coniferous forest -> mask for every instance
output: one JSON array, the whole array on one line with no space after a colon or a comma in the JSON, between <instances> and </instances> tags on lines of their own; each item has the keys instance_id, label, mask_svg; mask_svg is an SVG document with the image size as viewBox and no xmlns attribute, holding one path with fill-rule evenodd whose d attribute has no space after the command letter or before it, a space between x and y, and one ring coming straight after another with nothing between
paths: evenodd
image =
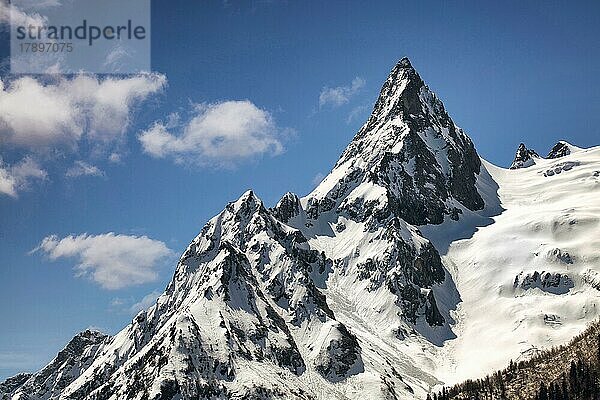
<instances>
[{"instance_id":1,"label":"coniferous forest","mask_svg":"<svg viewBox=\"0 0 600 400\"><path fill-rule=\"evenodd\" d=\"M517 362L511 360L507 368L480 379L466 381L450 387L445 387L440 390L427 396L427 400L485 400L489 399L524 400L596 400L600 398L600 320L589 326L584 332L574 338L568 344L551 348L540 352L529 360Z\"/></svg>"}]
</instances>

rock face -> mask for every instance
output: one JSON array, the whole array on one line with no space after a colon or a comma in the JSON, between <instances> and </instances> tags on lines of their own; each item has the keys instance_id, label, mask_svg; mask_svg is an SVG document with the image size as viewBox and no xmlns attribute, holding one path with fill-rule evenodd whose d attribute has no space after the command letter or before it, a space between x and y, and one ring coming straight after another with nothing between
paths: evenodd
<instances>
[{"instance_id":1,"label":"rock face","mask_svg":"<svg viewBox=\"0 0 600 400\"><path fill-rule=\"evenodd\" d=\"M309 218L316 219L320 213L340 208L363 220L373 217L380 221L396 216L411 224L441 223L445 215L456 216L461 206L471 210L483 209L484 203L475 186L476 178L480 171L481 162L469 137L453 123L440 100L430 91L407 58L403 58L393 69L383 86L378 100L370 117L341 156L331 173L308 198L306 209ZM381 187L380 199L365 199L369 204L356 203L361 198L350 195L359 188Z\"/></svg>"},{"instance_id":2,"label":"rock face","mask_svg":"<svg viewBox=\"0 0 600 400\"><path fill-rule=\"evenodd\" d=\"M271 210L250 190L208 222L180 258L172 280L155 305L137 315L132 323L112 338L87 333L65 349L68 361L56 361L26 380L17 377L3 385L27 399L222 399L231 398L254 399L372 398L425 397L425 391L438 382L405 353L407 344L430 340L435 346L452 337L450 310L453 306L453 285L436 248L421 233L417 226L461 219L461 214L482 209L485 205L477 185L484 168L469 137L450 118L441 102L429 89L405 57L391 70L371 115L339 159L333 170L313 192L303 198L287 192Z\"/></svg>"},{"instance_id":3,"label":"rock face","mask_svg":"<svg viewBox=\"0 0 600 400\"><path fill-rule=\"evenodd\" d=\"M40 371L34 374L20 374L0 384L0 394L7 398L26 399L55 399L84 371L90 366L109 340L108 336L97 331L87 330L76 335L56 357L45 367Z\"/></svg>"},{"instance_id":4,"label":"rock face","mask_svg":"<svg viewBox=\"0 0 600 400\"><path fill-rule=\"evenodd\" d=\"M518 148L513 162L510 167L510 169L514 169L525 168L531 166L535 164L535 158L539 159L541 157L534 151L536 150L528 149L525 144L521 143Z\"/></svg>"},{"instance_id":5,"label":"rock face","mask_svg":"<svg viewBox=\"0 0 600 400\"><path fill-rule=\"evenodd\" d=\"M15 392L19 388L25 384L25 382L31 378L32 374L28 373L21 373L8 379L0 384L0 395L2 399L10 398L11 394Z\"/></svg>"},{"instance_id":6,"label":"rock face","mask_svg":"<svg viewBox=\"0 0 600 400\"><path fill-rule=\"evenodd\" d=\"M574 287L574 282L568 275L560 273L544 272L539 273L537 270L529 274L521 274L516 277L514 283L514 287L526 290L536 288L540 289L543 291L554 294L564 294Z\"/></svg>"},{"instance_id":7,"label":"rock face","mask_svg":"<svg viewBox=\"0 0 600 400\"><path fill-rule=\"evenodd\" d=\"M556 145L553 146L546 158L551 159L563 157L568 155L571 154L571 150L568 144L569 143L567 143L563 141L559 141Z\"/></svg>"}]
</instances>

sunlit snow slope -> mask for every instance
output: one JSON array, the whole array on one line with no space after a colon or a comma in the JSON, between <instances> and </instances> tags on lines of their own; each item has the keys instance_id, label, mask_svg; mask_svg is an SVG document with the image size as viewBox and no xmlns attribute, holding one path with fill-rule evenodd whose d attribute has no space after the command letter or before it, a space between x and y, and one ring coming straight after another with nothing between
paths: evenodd
<instances>
[{"instance_id":1,"label":"sunlit snow slope","mask_svg":"<svg viewBox=\"0 0 600 400\"><path fill-rule=\"evenodd\" d=\"M448 221L441 225L424 228L424 234L434 242L460 293L461 301L453 314L456 324L453 329L458 338L446 342L438 355L435 375L447 383L479 376L507 365L510 360L529 356L538 349L566 342L599 315L600 287L600 146L583 150L569 144L572 154L554 159L537 159L534 166L514 170L502 169L484 162L485 166L499 186L500 214L489 218L485 216L498 214L499 210L490 207L458 222Z\"/></svg>"}]
</instances>

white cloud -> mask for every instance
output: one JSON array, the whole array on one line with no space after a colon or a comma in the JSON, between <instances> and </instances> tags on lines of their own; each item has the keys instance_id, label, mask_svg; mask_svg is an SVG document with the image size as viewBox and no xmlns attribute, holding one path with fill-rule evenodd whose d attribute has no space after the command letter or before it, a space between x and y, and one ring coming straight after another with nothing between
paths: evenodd
<instances>
[{"instance_id":1,"label":"white cloud","mask_svg":"<svg viewBox=\"0 0 600 400\"><path fill-rule=\"evenodd\" d=\"M44 25L47 19L37 13L33 13L29 14L18 8L10 4L5 0L0 0L0 24L4 24L9 25L11 22L11 17L14 24L25 26L40 26Z\"/></svg>"},{"instance_id":2,"label":"white cloud","mask_svg":"<svg viewBox=\"0 0 600 400\"><path fill-rule=\"evenodd\" d=\"M178 119L178 115L170 116L167 124L156 122L147 130L142 132L139 137L144 152L154 157L160 158L171 157L177 162L191 161L200 164L211 164L223 167L232 166L243 160L267 153L273 155L279 154L284 150L280 139L282 131L277 127L270 113L258 107L248 100L242 101L228 101L211 104L196 105L192 119L182 127L179 134L170 133L171 127Z\"/></svg>"},{"instance_id":3,"label":"white cloud","mask_svg":"<svg viewBox=\"0 0 600 400\"><path fill-rule=\"evenodd\" d=\"M104 172L97 167L89 164L84 161L77 160L72 167L69 168L66 172L66 177L73 178L84 176L95 176L99 177L105 175Z\"/></svg>"},{"instance_id":4,"label":"white cloud","mask_svg":"<svg viewBox=\"0 0 600 400\"><path fill-rule=\"evenodd\" d=\"M121 297L117 297L113 298L110 302L110 307L111 311L113 311L130 315L135 315L141 311L146 310L152 306L162 294L163 292L158 290L154 290L143 297L138 301L130 296L125 298Z\"/></svg>"},{"instance_id":5,"label":"white cloud","mask_svg":"<svg viewBox=\"0 0 600 400\"><path fill-rule=\"evenodd\" d=\"M319 96L319 106L330 105L334 107L340 106L349 102L351 97L355 95L365 84L365 80L359 77L355 77L352 81L350 85L335 87L334 88L324 87Z\"/></svg>"},{"instance_id":6,"label":"white cloud","mask_svg":"<svg viewBox=\"0 0 600 400\"><path fill-rule=\"evenodd\" d=\"M52 82L44 82L31 77L22 77L8 82L0 80L0 133L4 142L20 147L36 150L46 149L50 146L64 146L75 148L84 135L93 143L105 145L122 138L130 122L130 114L136 104L144 100L150 95L163 89L166 84L166 78L159 74L141 74L136 76L124 78L111 77L102 79L92 75L79 75L71 79L60 78Z\"/></svg>"},{"instance_id":7,"label":"white cloud","mask_svg":"<svg viewBox=\"0 0 600 400\"><path fill-rule=\"evenodd\" d=\"M0 193L8 195L12 197L17 197L19 191L27 188L33 179L44 179L47 177L47 173L30 157L26 157L22 161L15 165L11 166L6 166L0 157Z\"/></svg>"},{"instance_id":8,"label":"white cloud","mask_svg":"<svg viewBox=\"0 0 600 400\"><path fill-rule=\"evenodd\" d=\"M126 300L118 297L112 300L110 304L112 308L113 307L118 307L123 306L126 302Z\"/></svg>"},{"instance_id":9,"label":"white cloud","mask_svg":"<svg viewBox=\"0 0 600 400\"><path fill-rule=\"evenodd\" d=\"M105 234L95 235L82 234L77 236L69 236L59 239L55 234L44 238L38 247L31 252L42 251L52 260L60 258L75 258L79 260L75 268L77 276L86 276L104 288L112 290L155 281L158 277L157 268L159 264L172 256L172 252L163 242L151 239L145 236L137 236L121 235L110 232Z\"/></svg>"}]
</instances>

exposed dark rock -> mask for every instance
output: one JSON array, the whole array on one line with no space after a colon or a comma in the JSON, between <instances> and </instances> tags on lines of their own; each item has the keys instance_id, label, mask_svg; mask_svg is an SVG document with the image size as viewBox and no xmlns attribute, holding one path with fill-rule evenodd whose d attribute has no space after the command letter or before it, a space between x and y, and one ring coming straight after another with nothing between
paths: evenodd
<instances>
[{"instance_id":1,"label":"exposed dark rock","mask_svg":"<svg viewBox=\"0 0 600 400\"><path fill-rule=\"evenodd\" d=\"M547 255L546 256L549 261L557 261L566 264L573 264L573 260L570 254L566 251L564 251L558 248L554 248L554 249L548 251Z\"/></svg>"},{"instance_id":2,"label":"exposed dark rock","mask_svg":"<svg viewBox=\"0 0 600 400\"><path fill-rule=\"evenodd\" d=\"M7 379L3 382L0 383L0 396L5 395L9 395L15 391L20 387L28 380L30 379L33 374L29 373L21 373Z\"/></svg>"},{"instance_id":3,"label":"exposed dark rock","mask_svg":"<svg viewBox=\"0 0 600 400\"><path fill-rule=\"evenodd\" d=\"M548 159L553 159L563 157L568 155L571 154L571 150L566 142L560 141L555 145L554 145L547 156Z\"/></svg>"},{"instance_id":4,"label":"exposed dark rock","mask_svg":"<svg viewBox=\"0 0 600 400\"><path fill-rule=\"evenodd\" d=\"M521 143L518 148L514 159L509 169L514 169L525 168L535 164L535 158L541 158L535 151L536 150L528 149L525 144Z\"/></svg>"},{"instance_id":5,"label":"exposed dark rock","mask_svg":"<svg viewBox=\"0 0 600 400\"><path fill-rule=\"evenodd\" d=\"M355 373L364 371L360 354L360 346L355 336L348 331L344 325L339 324L334 328L336 333L337 337L333 337L329 342L326 347L322 348L316 363L315 369L325 378L333 382L337 382L343 380L351 372Z\"/></svg>"},{"instance_id":6,"label":"exposed dark rock","mask_svg":"<svg viewBox=\"0 0 600 400\"><path fill-rule=\"evenodd\" d=\"M283 223L287 223L290 219L298 215L301 209L300 202L297 196L291 192L287 192L281 199L277 204L273 211L274 216Z\"/></svg>"},{"instance_id":7,"label":"exposed dark rock","mask_svg":"<svg viewBox=\"0 0 600 400\"><path fill-rule=\"evenodd\" d=\"M531 274L527 274L525 275L522 273L516 276L513 285L516 288L520 288L526 290L536 288L538 288L546 292L554 294L562 294L567 293L570 289L574 287L574 281L566 274L546 272L539 273L538 271L535 271Z\"/></svg>"},{"instance_id":8,"label":"exposed dark rock","mask_svg":"<svg viewBox=\"0 0 600 400\"><path fill-rule=\"evenodd\" d=\"M425 314L426 320L430 326L444 326L445 320L441 314L439 310L434 296L433 291L429 291L427 298L427 302L425 308Z\"/></svg>"},{"instance_id":9,"label":"exposed dark rock","mask_svg":"<svg viewBox=\"0 0 600 400\"><path fill-rule=\"evenodd\" d=\"M548 177L549 177L560 174L565 171L569 171L576 167L580 165L580 162L576 161L567 161L565 162L560 162L551 166L550 168L543 172L543 176Z\"/></svg>"},{"instance_id":10,"label":"exposed dark rock","mask_svg":"<svg viewBox=\"0 0 600 400\"><path fill-rule=\"evenodd\" d=\"M27 380L22 381L28 374L18 375L19 379L11 381L12 391L7 393L19 393L23 394L49 398L57 396L84 371L89 367L101 349L104 344L110 340L109 336L97 331L91 330L87 330L78 334L68 343L64 349L59 352L52 362L38 372L29 376ZM20 381L20 385L15 384Z\"/></svg>"}]
</instances>

